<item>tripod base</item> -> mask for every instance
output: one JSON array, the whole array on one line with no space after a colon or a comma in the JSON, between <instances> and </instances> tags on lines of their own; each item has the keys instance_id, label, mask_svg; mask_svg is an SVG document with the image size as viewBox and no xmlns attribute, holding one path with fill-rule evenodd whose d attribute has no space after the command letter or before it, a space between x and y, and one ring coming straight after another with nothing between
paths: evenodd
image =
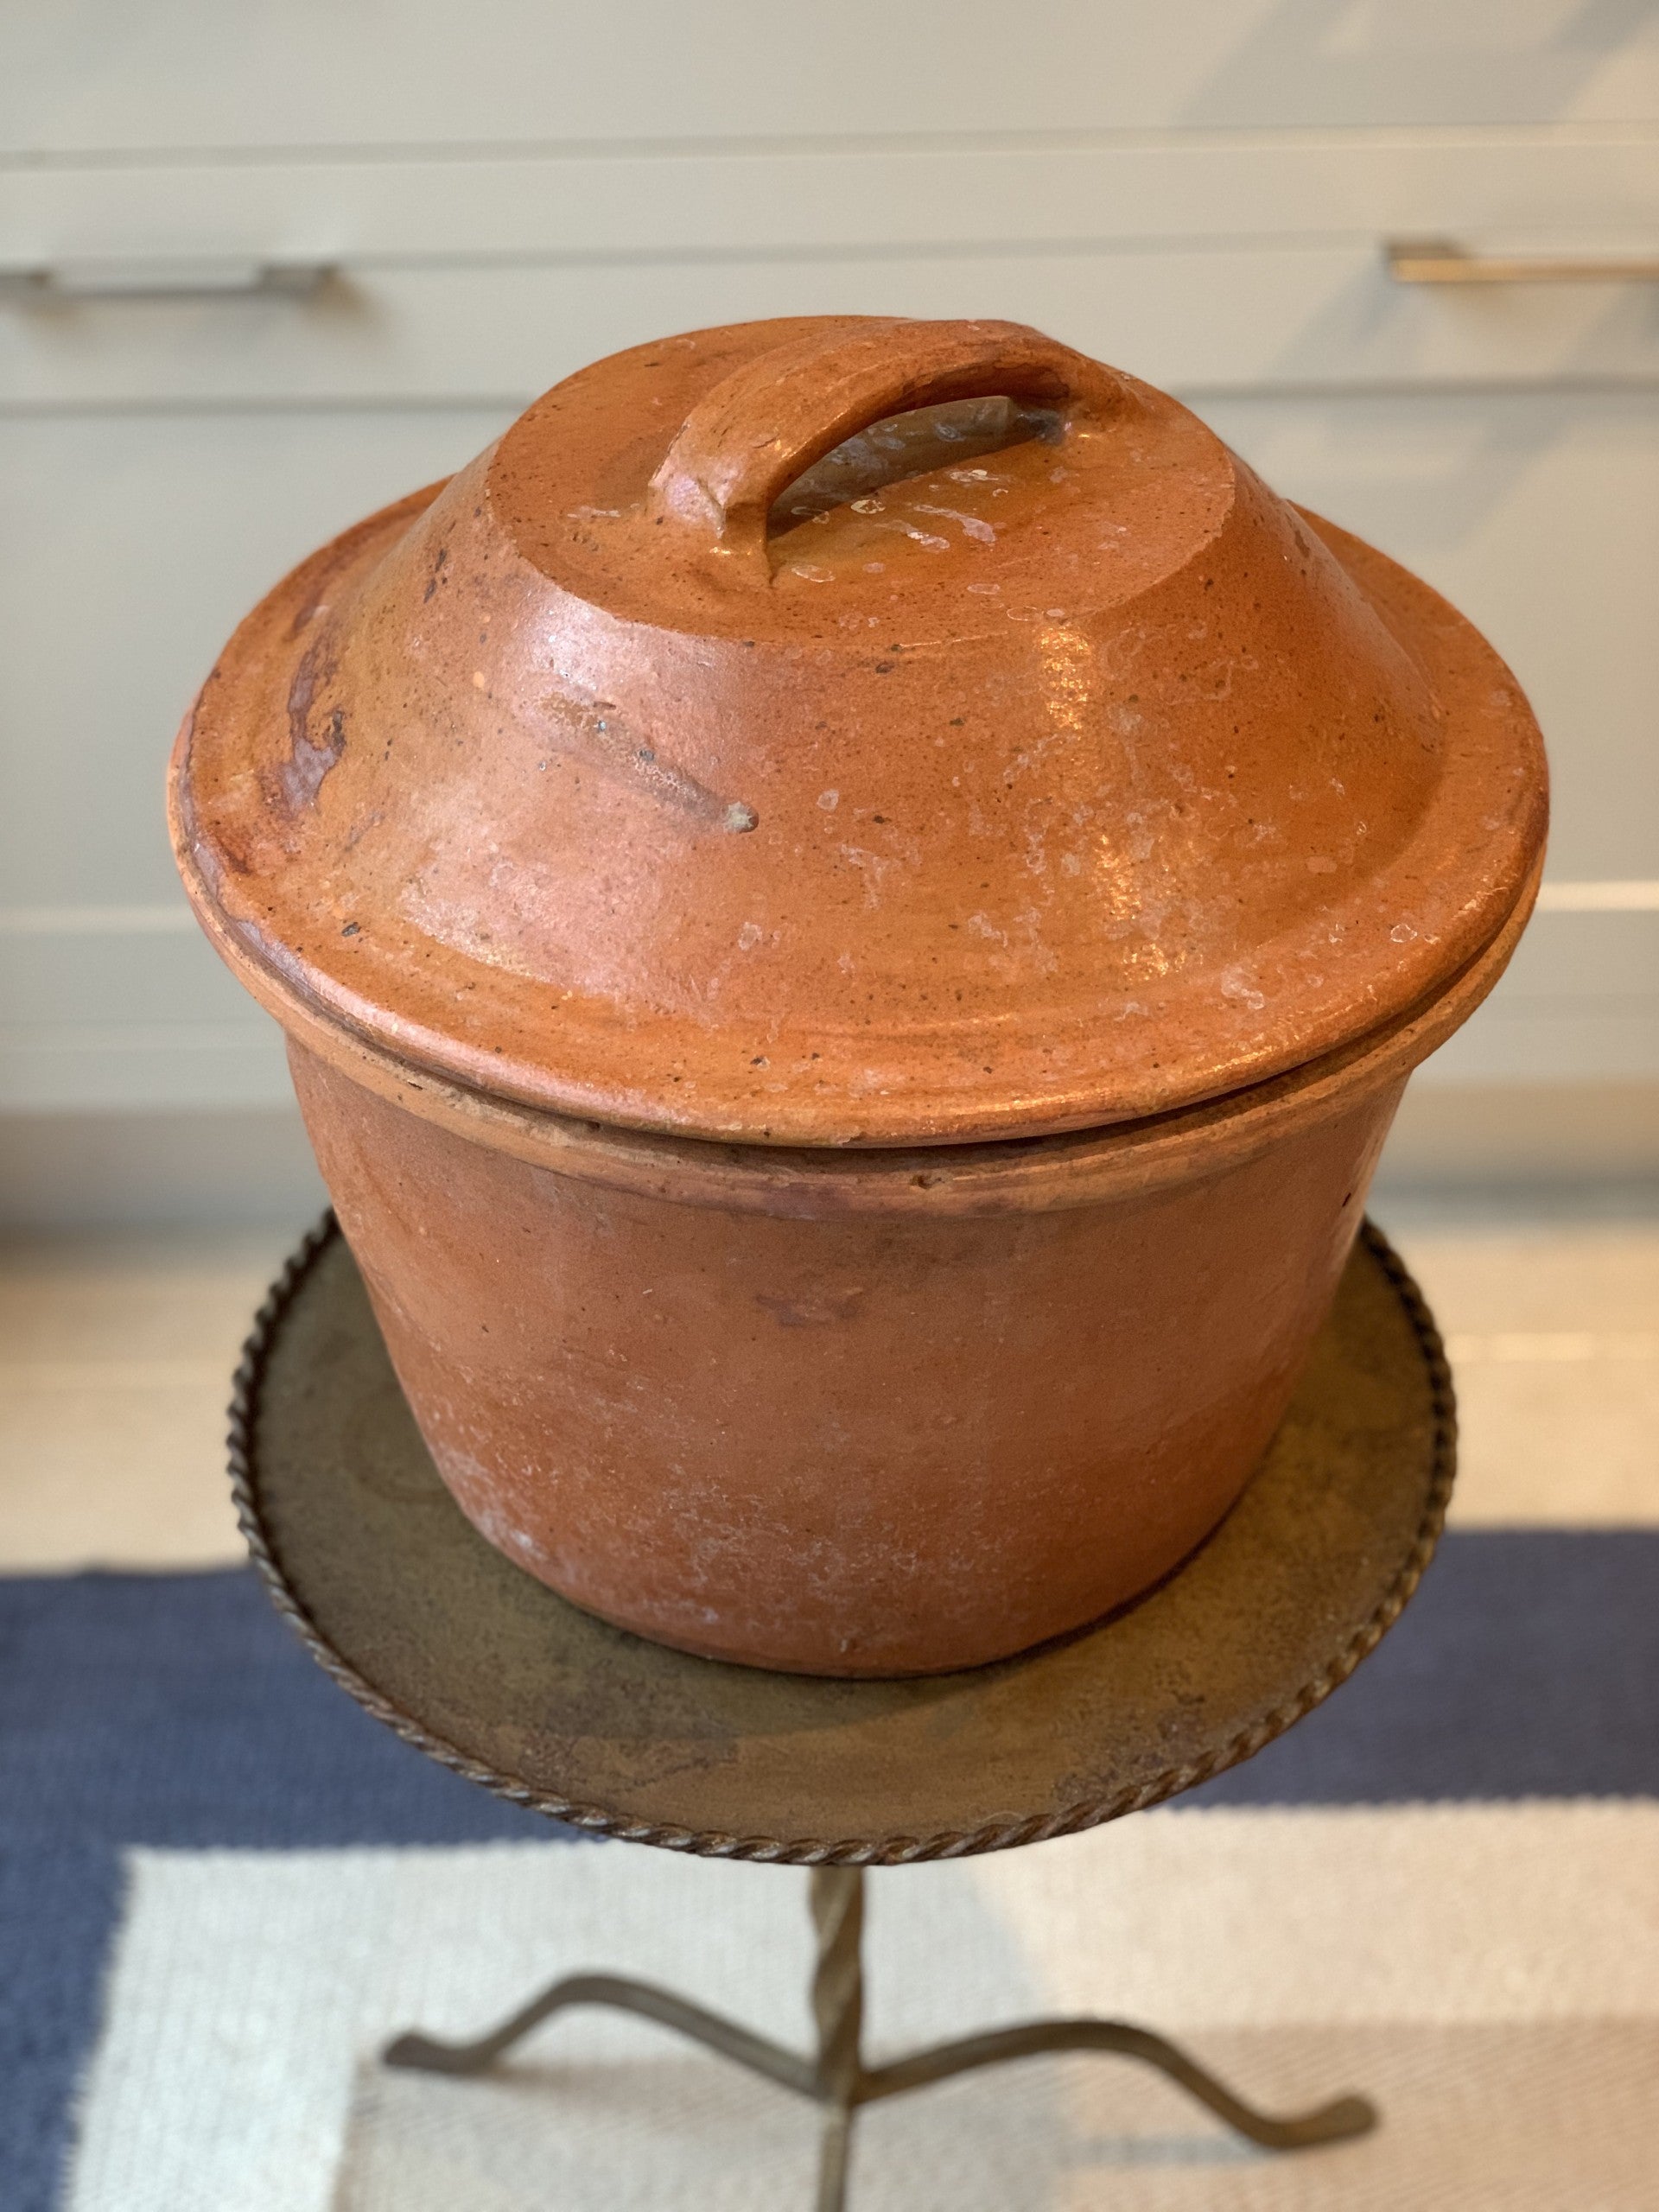
<instances>
[{"instance_id":1,"label":"tripod base","mask_svg":"<svg viewBox=\"0 0 1659 2212\"><path fill-rule=\"evenodd\" d=\"M1364 2134L1377 2122L1376 2110L1365 2099L1348 2094L1299 2116L1275 2119L1249 2105L1173 2044L1144 2028L1096 2018L1057 2018L1014 2025L940 2044L880 2066L866 2066L861 2056L863 1871L858 1867L815 1867L810 1903L818 1942L811 1994L817 2035L816 2053L804 2056L653 1985L606 1974L579 1974L555 1983L492 2032L471 2042L449 2044L412 2032L397 2037L382 2054L387 2065L463 2076L484 2073L522 2037L557 2012L584 2004L608 2006L653 2020L784 2087L817 2101L824 2107L817 2212L844 2212L853 2118L859 2106L988 2066L1049 2051L1096 2051L1138 2059L1164 2073L1237 2133L1268 2150L1290 2150L1330 2144Z\"/></svg>"}]
</instances>

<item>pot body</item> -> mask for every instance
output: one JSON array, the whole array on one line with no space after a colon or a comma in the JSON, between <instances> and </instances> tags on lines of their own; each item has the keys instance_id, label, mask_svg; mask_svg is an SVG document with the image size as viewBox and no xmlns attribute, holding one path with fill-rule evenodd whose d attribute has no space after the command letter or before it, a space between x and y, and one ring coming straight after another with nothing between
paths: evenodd
<instances>
[{"instance_id":1,"label":"pot body","mask_svg":"<svg viewBox=\"0 0 1659 2212\"><path fill-rule=\"evenodd\" d=\"M1084 1624L1169 1572L1228 1510L1274 1431L1333 1292L1403 1080L1491 988L1527 918L1542 858L1545 766L1532 714L1491 647L1427 586L1345 533L1281 501L1179 404L1031 330L1001 321L812 317L680 334L567 378L459 475L364 521L299 567L238 626L179 733L170 793L175 856L200 922L234 972L287 1028L311 1134L415 1414L456 1498L493 1543L576 1603L648 1636L730 1661L855 1675L950 1669L992 1660Z\"/></svg>"},{"instance_id":2,"label":"pot body","mask_svg":"<svg viewBox=\"0 0 1659 2212\"><path fill-rule=\"evenodd\" d=\"M726 1196L594 1179L577 1150L569 1173L446 1126L291 1040L295 1079L314 1144L409 1401L448 1486L484 1536L575 1603L639 1633L702 1655L791 1671L893 1676L988 1662L1085 1624L1148 1587L1199 1542L1235 1501L1281 1420L1345 1261L1406 1071L1359 1083L1252 1145L1204 1144L1179 1177L1080 1177L1076 1197L967 1211L884 1205L882 1176L921 1182L899 1158L866 1158L854 1202L774 1155L750 1192L735 1173Z\"/></svg>"}]
</instances>

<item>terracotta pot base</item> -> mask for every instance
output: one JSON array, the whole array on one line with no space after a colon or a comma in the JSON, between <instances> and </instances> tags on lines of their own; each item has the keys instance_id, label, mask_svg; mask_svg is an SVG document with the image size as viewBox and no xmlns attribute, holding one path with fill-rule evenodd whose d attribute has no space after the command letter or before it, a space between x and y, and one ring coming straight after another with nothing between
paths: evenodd
<instances>
[{"instance_id":1,"label":"terracotta pot base","mask_svg":"<svg viewBox=\"0 0 1659 2212\"><path fill-rule=\"evenodd\" d=\"M1096 1619L1162 1577L1201 1540L1236 1497L1282 1414L1344 1262L1401 1084L1368 1093L1322 1126L1234 1166L1144 1196L1024 1214L801 1217L653 1198L534 1167L409 1115L296 1050L294 1076L317 1154L403 1383L444 1479L481 1534L566 1597L618 1624L702 1655L794 1671L857 1675L945 1671L1001 1657Z\"/></svg>"}]
</instances>

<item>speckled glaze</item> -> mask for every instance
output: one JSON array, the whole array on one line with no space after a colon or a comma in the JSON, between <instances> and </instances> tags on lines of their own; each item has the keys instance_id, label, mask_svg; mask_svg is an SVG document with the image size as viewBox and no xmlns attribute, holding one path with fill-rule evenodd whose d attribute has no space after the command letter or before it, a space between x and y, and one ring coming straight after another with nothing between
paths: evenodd
<instances>
[{"instance_id":1,"label":"speckled glaze","mask_svg":"<svg viewBox=\"0 0 1659 2212\"><path fill-rule=\"evenodd\" d=\"M364 523L294 572L238 630L180 734L172 782L175 849L200 918L231 966L289 1028L302 1106L412 1406L448 1484L486 1536L575 1600L652 1637L751 1663L859 1675L971 1665L1080 1624L1166 1573L1225 1512L1278 1421L1347 1253L1372 1165L1407 1074L1491 988L1526 918L1541 859L1546 785L1536 728L1511 677L1470 625L1382 556L1280 501L1175 402L1017 325L836 318L734 326L632 350L567 379L461 475Z\"/></svg>"}]
</instances>

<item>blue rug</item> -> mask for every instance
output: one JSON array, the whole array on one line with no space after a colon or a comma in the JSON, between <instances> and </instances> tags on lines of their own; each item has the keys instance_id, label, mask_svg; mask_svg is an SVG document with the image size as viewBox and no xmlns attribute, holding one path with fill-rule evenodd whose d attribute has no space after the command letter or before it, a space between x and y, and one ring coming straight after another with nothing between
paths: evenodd
<instances>
[{"instance_id":1,"label":"blue rug","mask_svg":"<svg viewBox=\"0 0 1659 2212\"><path fill-rule=\"evenodd\" d=\"M0 2204L9 2212L54 2212L79 2079L97 2031L104 1970L122 1910L123 1849L134 1845L256 1849L572 1839L439 1770L367 1718L322 1675L272 1613L250 1572L0 1580ZM1332 1700L1255 1760L1193 1794L1187 1805L1332 1805L1535 1797L1659 1797L1659 1532L1501 1532L1452 1535L1402 1624Z\"/></svg>"}]
</instances>

